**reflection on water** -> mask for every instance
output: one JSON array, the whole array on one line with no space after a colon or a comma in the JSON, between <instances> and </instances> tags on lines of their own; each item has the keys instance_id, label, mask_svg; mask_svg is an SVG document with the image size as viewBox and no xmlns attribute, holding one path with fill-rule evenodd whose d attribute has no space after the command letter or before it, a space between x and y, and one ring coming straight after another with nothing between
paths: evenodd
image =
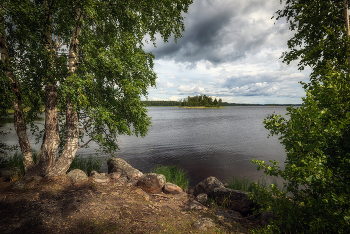
<instances>
[{"instance_id":1,"label":"reflection on water","mask_svg":"<svg viewBox=\"0 0 350 234\"><path fill-rule=\"evenodd\" d=\"M149 172L156 164L169 165L178 165L190 173L192 186L208 176L215 176L224 181L233 176L247 176L255 180L259 179L264 176L262 172L258 172L251 162L254 158L266 161L270 160L285 161L286 154L277 137L267 138L268 132L264 127L263 119L274 112L282 114L286 113L285 107L243 107L229 107L221 109L185 109L174 107L148 107L148 113L152 118L153 123L147 136L143 138L132 136L119 136L118 140L120 151L116 152L116 156L125 159L133 166L145 172ZM95 152L97 144L91 144L89 149L80 149L77 153L85 156ZM17 138L13 130L5 138L0 135L0 141L9 142L16 142ZM30 140L33 145L35 141L31 136ZM108 155L98 154L102 158ZM32 147L38 150L39 145ZM4 126L7 130L10 125ZM103 170L108 170L105 165Z\"/></svg>"}]
</instances>

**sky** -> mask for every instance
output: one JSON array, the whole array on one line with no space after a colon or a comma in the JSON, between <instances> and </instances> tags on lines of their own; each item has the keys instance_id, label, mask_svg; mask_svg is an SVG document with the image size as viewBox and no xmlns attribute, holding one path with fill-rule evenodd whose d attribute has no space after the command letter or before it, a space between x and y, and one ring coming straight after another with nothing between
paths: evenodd
<instances>
[{"instance_id":1,"label":"sky","mask_svg":"<svg viewBox=\"0 0 350 234\"><path fill-rule=\"evenodd\" d=\"M152 52L155 56L154 70L158 77L156 81L156 88L149 88L148 100L167 100L176 101L190 96L205 95L215 98L221 98L223 102L236 103L269 104L300 104L305 94L299 81L307 82L311 71L308 67L299 72L297 65L299 61L295 61L288 65L282 62L281 56L283 51L288 51L287 41L295 34L289 30L289 26L284 19L278 20L271 18L277 10L282 9L284 5L277 0L195 0L189 7L188 14L184 14L185 31L182 37L175 43L173 37L165 44L159 35L154 48L153 43L145 44L144 48L146 52Z\"/></svg>"}]
</instances>

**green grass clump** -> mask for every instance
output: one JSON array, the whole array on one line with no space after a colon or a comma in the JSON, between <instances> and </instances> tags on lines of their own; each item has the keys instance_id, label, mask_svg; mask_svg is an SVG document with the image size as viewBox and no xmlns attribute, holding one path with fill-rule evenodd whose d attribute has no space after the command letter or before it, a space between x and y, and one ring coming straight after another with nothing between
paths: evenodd
<instances>
[{"instance_id":1,"label":"green grass clump","mask_svg":"<svg viewBox=\"0 0 350 234\"><path fill-rule=\"evenodd\" d=\"M188 189L189 182L190 180L188 174L182 169L175 165L173 166L166 166L158 165L153 169L152 168L151 172L164 175L166 179L166 181L177 185L183 189L186 190Z\"/></svg>"},{"instance_id":2,"label":"green grass clump","mask_svg":"<svg viewBox=\"0 0 350 234\"><path fill-rule=\"evenodd\" d=\"M247 177L242 177L238 176L236 177L232 177L228 183L228 185L227 187L231 189L243 191L248 192L252 192L254 193L255 186L252 185L256 183L259 186L264 188L268 188L270 187L267 183L265 179L262 179L257 182L256 182L251 179ZM279 187L277 182L275 179L272 184L274 184L274 186Z\"/></svg>"},{"instance_id":3,"label":"green grass clump","mask_svg":"<svg viewBox=\"0 0 350 234\"><path fill-rule=\"evenodd\" d=\"M101 167L101 165L98 159L94 159L91 155L89 157L85 158L81 156L77 155L74 159L68 170L68 171L76 169L79 169L84 171L89 175L93 170L100 171ZM20 153L16 151L13 156L8 156L0 158L0 168L11 168L15 167L19 168L21 172L21 176L25 175L24 174L23 155ZM37 152L33 151L33 160L36 164Z\"/></svg>"},{"instance_id":4,"label":"green grass clump","mask_svg":"<svg viewBox=\"0 0 350 234\"><path fill-rule=\"evenodd\" d=\"M0 168L11 168L16 167L20 169L20 175L23 176L24 174L23 155L17 151L11 156L7 156L0 158ZM37 152L33 150L33 160L36 164Z\"/></svg>"},{"instance_id":5,"label":"green grass clump","mask_svg":"<svg viewBox=\"0 0 350 234\"><path fill-rule=\"evenodd\" d=\"M101 167L101 165L98 159L93 158L92 155L86 158L81 157L83 156L77 155L72 162L69 169L68 168L68 172L75 169L79 169L86 172L89 176L91 172L92 171L100 171Z\"/></svg>"}]
</instances>

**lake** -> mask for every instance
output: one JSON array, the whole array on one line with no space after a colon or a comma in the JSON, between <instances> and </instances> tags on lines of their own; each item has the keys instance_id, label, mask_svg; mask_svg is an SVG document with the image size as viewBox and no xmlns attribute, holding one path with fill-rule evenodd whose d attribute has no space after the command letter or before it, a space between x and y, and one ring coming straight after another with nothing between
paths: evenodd
<instances>
[{"instance_id":1,"label":"lake","mask_svg":"<svg viewBox=\"0 0 350 234\"><path fill-rule=\"evenodd\" d=\"M274 112L284 115L287 107L283 106L272 107L268 106L231 106L226 108L216 109L189 109L174 107L148 107L148 114L152 119L152 126L149 130L148 135L144 138L132 136L121 136L117 139L120 150L116 152L116 156L124 159L134 167L141 170L145 173L150 171L156 164L167 165L178 165L189 173L192 186L209 176L214 176L223 181L227 181L233 176L246 176L256 181L264 177L263 172L256 170L256 166L250 162L255 158L263 161L276 160L280 162L282 167L286 156L285 150L276 136L267 138L269 131L264 128L263 119ZM0 141L10 143L17 142L17 137L11 125L7 124L3 127L10 133L6 136L0 136ZM89 149L79 149L78 154L85 156L95 153L96 144L91 144ZM34 145L35 140L32 136L30 140L34 149L38 150L41 145ZM101 160L107 156L100 153ZM105 163L102 170L107 171Z\"/></svg>"}]
</instances>

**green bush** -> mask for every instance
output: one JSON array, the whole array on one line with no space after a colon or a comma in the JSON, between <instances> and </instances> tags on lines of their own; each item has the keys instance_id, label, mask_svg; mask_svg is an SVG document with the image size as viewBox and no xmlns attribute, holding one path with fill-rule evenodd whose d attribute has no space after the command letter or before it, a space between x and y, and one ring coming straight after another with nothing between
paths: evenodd
<instances>
[{"instance_id":1,"label":"green bush","mask_svg":"<svg viewBox=\"0 0 350 234\"><path fill-rule=\"evenodd\" d=\"M169 182L177 185L183 189L185 190L188 189L189 182L190 180L188 174L182 169L175 165L173 166L167 166L157 165L156 167L151 170L151 172L164 175L166 178L167 182Z\"/></svg>"}]
</instances>

